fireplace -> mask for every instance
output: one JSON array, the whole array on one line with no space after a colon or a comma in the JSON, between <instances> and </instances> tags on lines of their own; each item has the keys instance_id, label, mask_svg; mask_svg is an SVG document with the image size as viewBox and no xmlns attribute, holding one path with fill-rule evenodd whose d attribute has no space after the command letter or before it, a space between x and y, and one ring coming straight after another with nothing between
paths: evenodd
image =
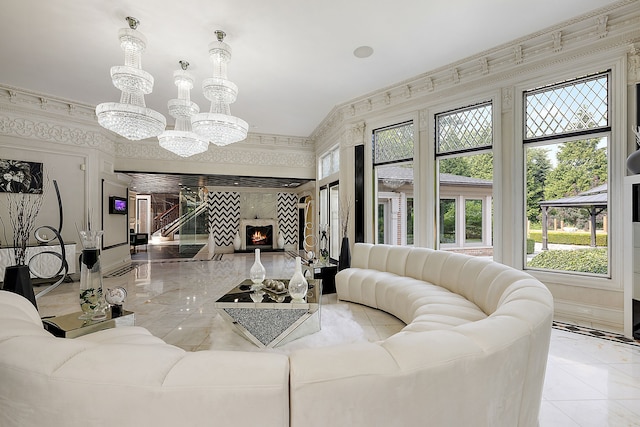
<instances>
[{"instance_id":1,"label":"fireplace","mask_svg":"<svg viewBox=\"0 0 640 427\"><path fill-rule=\"evenodd\" d=\"M273 225L268 225L258 226L246 225L246 234L245 238L247 250L259 248L267 248L271 249L273 246Z\"/></svg>"},{"instance_id":2,"label":"fireplace","mask_svg":"<svg viewBox=\"0 0 640 427\"><path fill-rule=\"evenodd\" d=\"M241 241L241 245L240 250L266 249L277 249L277 237L278 233L277 222L275 219L270 219L266 218L262 219L254 218L256 219L240 219L239 233ZM259 231L262 236L257 235L254 237L255 231Z\"/></svg>"}]
</instances>

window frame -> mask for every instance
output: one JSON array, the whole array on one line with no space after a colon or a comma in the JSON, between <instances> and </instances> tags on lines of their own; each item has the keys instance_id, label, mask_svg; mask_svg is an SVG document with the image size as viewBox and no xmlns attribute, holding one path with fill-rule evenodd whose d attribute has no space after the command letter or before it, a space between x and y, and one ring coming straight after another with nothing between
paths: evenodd
<instances>
[{"instance_id":1,"label":"window frame","mask_svg":"<svg viewBox=\"0 0 640 427\"><path fill-rule=\"evenodd\" d=\"M496 181L496 177L502 175L497 170L500 158L497 157L496 148L500 146L495 129L500 125L496 103L495 96L488 96L482 100L459 107L450 108L433 114L433 152L435 167L435 181L436 191L434 203L436 210L434 218L436 223L434 240L437 248L445 250L451 249L492 248L496 260L496 250L494 236L496 232L494 228L495 214L493 207L496 201L496 193L501 187ZM490 197L491 203L484 197L460 194L456 197L448 194L444 196L441 194L440 169L440 160L482 154L491 152L493 160L492 192ZM465 111L485 106L490 106L491 130L491 145L487 145L444 152L439 151L439 117ZM482 219L483 235L482 242L466 244L466 231L466 199L482 200L482 212L491 212L488 220ZM455 243L442 243L440 234L441 230L441 216L440 207L442 199L454 200L456 212L455 217Z\"/></svg>"},{"instance_id":2,"label":"window frame","mask_svg":"<svg viewBox=\"0 0 640 427\"><path fill-rule=\"evenodd\" d=\"M415 167L416 163L417 137L418 132L415 119L409 119L392 124L375 128L371 130L371 159L373 180L374 184L373 189L374 201L374 241L379 244L384 243L396 245L399 240L401 245L407 245L407 232L408 228L407 224L408 218L404 214L400 219L400 233L391 231L390 226L392 222L389 215L394 210L390 208L393 202L391 197L385 195L379 191L379 187L378 168L382 168L395 165L410 165L412 172L412 189L411 193L401 193L405 196L399 198L403 205L399 209L406 214L408 205L407 201L410 197L413 201L414 217L414 223L412 224L413 236L413 243L410 245L415 245L416 240L415 233L416 226L415 222L416 174ZM376 162L376 133L409 125L412 127L413 138L412 145L412 156L395 159ZM379 223L380 225L379 208L382 204L384 213L383 222L383 236L384 242L380 242L380 236ZM391 239L395 236L395 241L391 243Z\"/></svg>"},{"instance_id":3,"label":"window frame","mask_svg":"<svg viewBox=\"0 0 640 427\"><path fill-rule=\"evenodd\" d=\"M607 179L608 187L607 214L610 222L615 218L612 214L613 173L615 154L613 147L614 136L612 130L613 114L613 83L614 73L611 67L606 67L606 70L583 74L579 77L570 78L552 83L548 83L532 89L523 89L521 93L522 106L521 111L521 129L522 169L521 173L522 185L522 240L521 249L522 269L530 273L547 277L557 277L561 275L593 279L597 281L605 280L609 281L615 277L614 253L615 233L612 228L608 228L607 245L607 274L588 273L565 270L544 269L527 266L526 242L527 238L527 163L526 151L528 147L537 148L593 138L607 138ZM607 75L607 125L573 132L566 132L540 137L526 138L527 114L527 93L538 93L556 87L565 87L583 81L600 78Z\"/></svg>"}]
</instances>

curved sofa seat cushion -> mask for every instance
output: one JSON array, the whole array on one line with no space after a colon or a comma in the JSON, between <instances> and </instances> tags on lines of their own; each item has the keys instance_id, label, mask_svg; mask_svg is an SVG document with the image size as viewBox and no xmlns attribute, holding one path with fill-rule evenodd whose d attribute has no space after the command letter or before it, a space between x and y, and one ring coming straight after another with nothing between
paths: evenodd
<instances>
[{"instance_id":1,"label":"curved sofa seat cushion","mask_svg":"<svg viewBox=\"0 0 640 427\"><path fill-rule=\"evenodd\" d=\"M0 425L4 427L109 425L129 426L146 425L168 426L173 425L210 425L213 419L217 425L226 426L258 425L289 426L289 360L286 355L277 353L199 351L188 352L164 342L141 327L122 327L98 332L74 339L57 338L45 331L34 307L28 300L0 290ZM248 410L246 402L261 402L260 411ZM27 311L22 316L16 315L20 310Z\"/></svg>"}]
</instances>

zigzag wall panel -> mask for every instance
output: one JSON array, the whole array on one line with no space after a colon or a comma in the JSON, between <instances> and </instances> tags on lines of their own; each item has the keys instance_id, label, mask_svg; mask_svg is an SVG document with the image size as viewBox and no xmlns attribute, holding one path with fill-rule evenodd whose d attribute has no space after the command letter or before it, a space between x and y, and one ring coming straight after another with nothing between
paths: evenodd
<instances>
[{"instance_id":1,"label":"zigzag wall panel","mask_svg":"<svg viewBox=\"0 0 640 427\"><path fill-rule=\"evenodd\" d=\"M215 242L217 246L232 246L235 233L239 230L240 210L240 194L236 192L208 192L209 224L209 230L213 230Z\"/></svg>"},{"instance_id":2,"label":"zigzag wall panel","mask_svg":"<svg viewBox=\"0 0 640 427\"><path fill-rule=\"evenodd\" d=\"M277 198L277 204L278 226L286 245L295 245L297 248L298 240L298 220L297 199L297 195L293 193L278 193Z\"/></svg>"}]
</instances>

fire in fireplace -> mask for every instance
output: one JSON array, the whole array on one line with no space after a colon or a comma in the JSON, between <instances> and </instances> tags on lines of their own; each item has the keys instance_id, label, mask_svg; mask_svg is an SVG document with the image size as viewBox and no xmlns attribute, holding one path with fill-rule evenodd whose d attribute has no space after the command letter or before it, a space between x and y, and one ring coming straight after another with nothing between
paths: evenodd
<instances>
[{"instance_id":1,"label":"fire in fireplace","mask_svg":"<svg viewBox=\"0 0 640 427\"><path fill-rule=\"evenodd\" d=\"M247 249L266 247L271 248L273 245L273 225L257 226L252 226L246 225L246 245Z\"/></svg>"}]
</instances>

